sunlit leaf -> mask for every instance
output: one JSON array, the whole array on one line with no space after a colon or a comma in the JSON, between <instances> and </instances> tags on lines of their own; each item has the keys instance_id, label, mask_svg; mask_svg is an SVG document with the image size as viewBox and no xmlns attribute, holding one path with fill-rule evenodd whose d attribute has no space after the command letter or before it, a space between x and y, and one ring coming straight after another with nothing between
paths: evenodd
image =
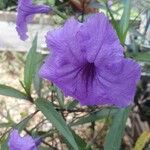
<instances>
[{"instance_id":1,"label":"sunlit leaf","mask_svg":"<svg viewBox=\"0 0 150 150\"><path fill-rule=\"evenodd\" d=\"M143 150L144 147L146 143L148 143L150 140L150 132L149 131L145 132L147 131L143 132L137 140L135 146L134 150Z\"/></svg>"}]
</instances>

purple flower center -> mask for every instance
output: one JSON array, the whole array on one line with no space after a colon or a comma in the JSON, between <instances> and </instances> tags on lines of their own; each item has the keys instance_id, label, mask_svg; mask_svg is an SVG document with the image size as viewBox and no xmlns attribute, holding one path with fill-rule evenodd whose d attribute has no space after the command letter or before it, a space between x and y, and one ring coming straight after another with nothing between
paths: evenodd
<instances>
[{"instance_id":1,"label":"purple flower center","mask_svg":"<svg viewBox=\"0 0 150 150\"><path fill-rule=\"evenodd\" d=\"M82 73L82 77L83 81L87 84L85 84L86 86L86 90L89 84L93 85L92 84L92 82L94 78L96 73L96 69L94 63L89 63L85 64L85 66L83 68Z\"/></svg>"}]
</instances>

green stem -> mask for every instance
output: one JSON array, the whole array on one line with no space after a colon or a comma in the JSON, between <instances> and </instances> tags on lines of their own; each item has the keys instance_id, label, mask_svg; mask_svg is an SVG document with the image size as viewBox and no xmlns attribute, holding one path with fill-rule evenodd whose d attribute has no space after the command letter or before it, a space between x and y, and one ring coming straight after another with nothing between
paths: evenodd
<instances>
[{"instance_id":1,"label":"green stem","mask_svg":"<svg viewBox=\"0 0 150 150\"><path fill-rule=\"evenodd\" d=\"M55 13L59 16L65 20L68 18L67 16L62 13L62 12L57 9L57 8L54 7L52 8L54 13Z\"/></svg>"}]
</instances>

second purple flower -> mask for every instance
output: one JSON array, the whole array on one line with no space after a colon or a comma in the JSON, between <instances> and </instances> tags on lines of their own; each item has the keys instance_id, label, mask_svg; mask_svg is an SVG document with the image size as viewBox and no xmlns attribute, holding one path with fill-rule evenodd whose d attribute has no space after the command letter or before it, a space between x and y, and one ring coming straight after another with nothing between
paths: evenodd
<instances>
[{"instance_id":1,"label":"second purple flower","mask_svg":"<svg viewBox=\"0 0 150 150\"><path fill-rule=\"evenodd\" d=\"M9 150L37 150L38 145L40 144L41 140L40 138L33 139L31 136L27 135L23 137L21 137L18 130L14 129L10 134L9 140L8 142Z\"/></svg>"},{"instance_id":2,"label":"second purple flower","mask_svg":"<svg viewBox=\"0 0 150 150\"><path fill-rule=\"evenodd\" d=\"M47 13L53 10L48 6L44 5L36 5L32 3L32 0L18 0L17 16L16 25L16 29L20 37L20 39L24 41L25 40L28 38L27 34L26 34L28 30L27 29L27 24L32 20L33 16L34 15L38 13Z\"/></svg>"}]
</instances>

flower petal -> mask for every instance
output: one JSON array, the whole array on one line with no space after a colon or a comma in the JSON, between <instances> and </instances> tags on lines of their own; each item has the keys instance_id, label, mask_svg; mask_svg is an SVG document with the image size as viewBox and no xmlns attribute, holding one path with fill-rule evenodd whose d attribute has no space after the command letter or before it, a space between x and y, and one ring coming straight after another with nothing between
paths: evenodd
<instances>
[{"instance_id":1,"label":"flower petal","mask_svg":"<svg viewBox=\"0 0 150 150\"><path fill-rule=\"evenodd\" d=\"M79 31L81 35L82 39L82 44L84 41L84 46L86 50L86 55L88 62L92 62L96 61L96 58L100 59L97 56L101 51L102 46L110 46L110 47L117 43L119 46L120 44L120 43L117 35L115 31L109 21L107 17L102 13L97 13L97 14L90 16L84 24L84 25L81 31ZM117 49L117 53L119 54L120 52L122 55L123 50L122 47L121 49ZM87 40L84 40L85 39Z\"/></svg>"},{"instance_id":2,"label":"flower petal","mask_svg":"<svg viewBox=\"0 0 150 150\"><path fill-rule=\"evenodd\" d=\"M13 130L10 135L9 142L8 140L8 145L10 150L37 150L36 145L33 139L31 138L33 137L27 136L29 135L22 137L20 137L18 130Z\"/></svg>"},{"instance_id":3,"label":"flower petal","mask_svg":"<svg viewBox=\"0 0 150 150\"><path fill-rule=\"evenodd\" d=\"M19 0L18 2L17 15L16 26L17 24L16 29L19 35L21 40L23 40L23 41L27 39L29 37L26 35L27 29L27 25L30 21L31 22L32 19L34 14L41 13L47 13L51 11L51 8L49 6L43 5L36 5L32 4L32 0L28 0L24 1L25 0Z\"/></svg>"},{"instance_id":4,"label":"flower petal","mask_svg":"<svg viewBox=\"0 0 150 150\"><path fill-rule=\"evenodd\" d=\"M119 62L114 64L108 65L103 65L106 67L101 67L98 72L98 76L97 76L100 83L101 84L103 84L105 88L105 93L107 93L107 97L106 100L103 100L108 104L115 105L120 107L124 107L130 105L132 102L133 101L137 83L140 78L141 70L139 65L134 61L130 59L124 59Z\"/></svg>"},{"instance_id":5,"label":"flower petal","mask_svg":"<svg viewBox=\"0 0 150 150\"><path fill-rule=\"evenodd\" d=\"M48 47L51 51L51 54L57 55L58 54L63 60L67 60L68 64L69 62L74 64L77 65L81 63L84 63L84 59L83 52L81 50L80 44L78 40L77 33L77 31L79 31L82 25L82 24L77 21L73 18L70 18L65 24L63 28L58 29L51 32L48 32L46 38L46 42Z\"/></svg>"}]
</instances>

